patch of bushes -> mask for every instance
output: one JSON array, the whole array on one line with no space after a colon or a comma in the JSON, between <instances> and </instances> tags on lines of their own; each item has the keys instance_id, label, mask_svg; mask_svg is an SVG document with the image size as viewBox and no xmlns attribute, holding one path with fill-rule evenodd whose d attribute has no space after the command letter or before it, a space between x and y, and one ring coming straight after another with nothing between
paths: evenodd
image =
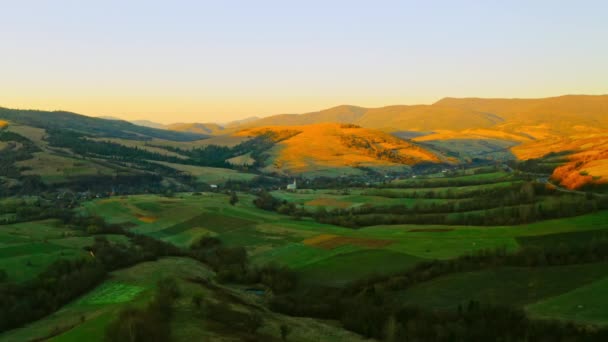
<instances>
[{"instance_id":1,"label":"patch of bushes","mask_svg":"<svg viewBox=\"0 0 608 342\"><path fill-rule=\"evenodd\" d=\"M217 277L220 282L231 282L249 284L260 283L268 287L275 293L284 293L289 291L295 287L297 283L297 278L295 273L286 267L273 264L266 265L259 267L252 267L249 263L248 255L244 247L232 247L224 246L221 240L217 238L205 236L192 243L190 250L190 255L194 258L207 264L217 273Z\"/></svg>"}]
</instances>

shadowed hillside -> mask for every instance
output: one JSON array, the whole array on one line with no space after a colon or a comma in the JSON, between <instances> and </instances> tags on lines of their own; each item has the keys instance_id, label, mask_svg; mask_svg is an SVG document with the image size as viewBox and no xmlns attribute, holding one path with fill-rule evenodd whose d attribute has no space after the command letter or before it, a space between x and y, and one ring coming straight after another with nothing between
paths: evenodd
<instances>
[{"instance_id":1,"label":"shadowed hillside","mask_svg":"<svg viewBox=\"0 0 608 342\"><path fill-rule=\"evenodd\" d=\"M43 129L71 129L91 136L102 137L137 139L144 140L154 138L178 141L190 141L205 138L206 136L200 134L177 132L162 130L140 126L124 121L95 118L68 112L58 111L53 112L32 110L20 110L0 108L0 120L11 122Z\"/></svg>"}]
</instances>

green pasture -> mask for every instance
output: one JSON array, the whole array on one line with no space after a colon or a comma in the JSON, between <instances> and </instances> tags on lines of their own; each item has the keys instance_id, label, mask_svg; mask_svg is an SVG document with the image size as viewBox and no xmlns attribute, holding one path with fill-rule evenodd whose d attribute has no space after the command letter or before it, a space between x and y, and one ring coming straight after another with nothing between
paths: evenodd
<instances>
[{"instance_id":1,"label":"green pasture","mask_svg":"<svg viewBox=\"0 0 608 342\"><path fill-rule=\"evenodd\" d=\"M608 266L603 269L604 273L604 277L600 279L588 284L572 290L568 292L557 295L532 304L526 307L527 312L536 317L543 318L558 319L604 325L608 324L608 277L605 276L608 272ZM567 274L564 278L569 278L577 274Z\"/></svg>"},{"instance_id":2,"label":"green pasture","mask_svg":"<svg viewBox=\"0 0 608 342\"><path fill-rule=\"evenodd\" d=\"M397 300L403 303L441 309L453 309L460 305L465 306L471 300L486 304L522 306L566 293L585 286L605 277L608 267L607 263L590 264L531 268L519 267L501 267L482 271L457 273L444 276L414 286L406 290L396 293Z\"/></svg>"},{"instance_id":3,"label":"green pasture","mask_svg":"<svg viewBox=\"0 0 608 342\"><path fill-rule=\"evenodd\" d=\"M195 177L198 181L209 184L223 184L229 181L249 181L256 177L256 174L246 173L235 170L225 168L207 167L174 163L158 161L151 161L151 162L163 165L189 174Z\"/></svg>"},{"instance_id":4,"label":"green pasture","mask_svg":"<svg viewBox=\"0 0 608 342\"><path fill-rule=\"evenodd\" d=\"M376 274L378 275L389 274L407 270L423 259L401 253L395 252L388 250L381 250L365 249L336 255L305 266L298 269L299 276L304 284L318 284L340 286L367 276Z\"/></svg>"}]
</instances>

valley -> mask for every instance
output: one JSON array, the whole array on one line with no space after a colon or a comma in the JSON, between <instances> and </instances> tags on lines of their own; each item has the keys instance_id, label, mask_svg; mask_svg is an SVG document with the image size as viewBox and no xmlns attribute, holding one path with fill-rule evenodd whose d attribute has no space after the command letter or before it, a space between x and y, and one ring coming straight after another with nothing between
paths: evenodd
<instances>
[{"instance_id":1,"label":"valley","mask_svg":"<svg viewBox=\"0 0 608 342\"><path fill-rule=\"evenodd\" d=\"M388 107L377 111L347 105L317 113L268 117L209 129L190 125L156 128L138 126L124 121L92 118L70 113L2 109L0 135L0 293L0 341L119 341L132 328L148 340L278 341L441 340L448 336L463 340L494 336L497 332L514 340L540 337L601 339L608 330L608 305L603 290L608 263L608 199L603 171L605 126L600 98L590 99L588 122L575 127L538 123L554 101L567 107L568 98L543 101L446 99L427 107ZM403 124L387 121L392 129L373 123L387 115ZM442 121L427 120L429 115L442 116ZM569 113L556 111L566 121Z\"/></svg>"},{"instance_id":2,"label":"valley","mask_svg":"<svg viewBox=\"0 0 608 342\"><path fill-rule=\"evenodd\" d=\"M171 339L176 341L198 339L231 340L254 336L267 340L281 340L282 330L289 330L288 338L299 341L318 340L350 341L369 337L382 338L373 330L361 330L350 323L355 317L316 310L293 314L286 304L305 295L311 305L324 297L318 291L346 300L336 308L348 308L351 294L373 287L389 307L402 308L419 307L425 310L449 313L474 304L522 309L531 320L566 319L582 324L602 327L607 324L606 304L601 294L608 258L602 249L608 238L608 203L596 197L589 211L558 213L567 217L550 219L551 206L561 207L560 201L585 202L585 194L542 193L543 184L530 187L536 180L486 167L470 170L464 175L416 177L360 187L339 185L306 187L305 179L297 191L275 190L269 192L228 190L229 182L222 191L178 192L168 195L146 194L123 194L94 199L83 198L71 203L73 219L57 212L41 220L27 220L30 214L19 211L25 207L45 207L43 199L35 195L25 202L3 202L6 219L22 221L1 225L0 267L6 274L5 282L26 285L43 278L46 268L63 261L87 259L91 262L115 263L110 255L122 249L145 245L135 237L142 236L174 246L154 258L120 266L96 282L90 290L63 303L51 315L0 335L0 340L27 340L76 341L86 336L96 336L101 340L116 316L128 308L144 308L155 298L155 283L167 276L176 279L180 294L172 305L170 329ZM533 198L533 211L542 206L547 218L528 217L529 223L494 225L484 221L462 225L457 219L452 223L454 208L442 215L445 205L464 205L468 200L483 201L484 196L506 198L522 193ZM222 260L222 266L195 253L198 242L220 240L226 251L242 249L247 256L245 266ZM367 210L395 211L394 220L383 224L376 220L371 226L352 227L350 222L322 223L347 213L354 218L365 217ZM274 281L243 278L242 268L263 270L270 265L290 272ZM446 223L400 223L398 219L419 220L408 215L407 207L422 213L432 208ZM438 263L464 263L454 270L447 269L401 286L402 278L415 275ZM231 326L236 317L251 317L253 326ZM493 260L479 264L466 262L466 257ZM221 302L226 313L205 314L219 309L213 305ZM563 273L569 274L568 282L560 281ZM237 203L231 204L231 196L237 196ZM114 246L104 252L99 246ZM517 209L529 212L522 203ZM309 310L300 304L300 310Z\"/></svg>"}]
</instances>

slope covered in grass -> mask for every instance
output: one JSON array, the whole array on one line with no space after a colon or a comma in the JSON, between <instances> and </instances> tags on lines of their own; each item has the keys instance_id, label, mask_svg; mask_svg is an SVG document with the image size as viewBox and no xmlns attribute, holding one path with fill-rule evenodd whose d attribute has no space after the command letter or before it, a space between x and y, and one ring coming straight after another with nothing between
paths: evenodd
<instances>
[{"instance_id":1,"label":"slope covered in grass","mask_svg":"<svg viewBox=\"0 0 608 342\"><path fill-rule=\"evenodd\" d=\"M412 165L422 162L439 162L440 158L436 154L413 143L402 140L380 131L367 129L352 125L329 123L303 126L275 127L267 127L244 130L236 134L243 136L256 136L271 131L277 133L294 130L297 134L281 140L269 153L271 157L269 170L279 170L291 172L302 172L344 167L379 166Z\"/></svg>"}]
</instances>

